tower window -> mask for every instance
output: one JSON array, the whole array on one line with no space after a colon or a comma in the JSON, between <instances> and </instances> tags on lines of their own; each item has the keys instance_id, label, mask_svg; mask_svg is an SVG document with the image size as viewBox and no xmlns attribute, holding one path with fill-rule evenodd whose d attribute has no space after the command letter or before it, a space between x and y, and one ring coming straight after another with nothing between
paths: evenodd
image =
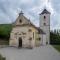
<instances>
[{"instance_id":1,"label":"tower window","mask_svg":"<svg viewBox=\"0 0 60 60\"><path fill-rule=\"evenodd\" d=\"M22 23L22 20L20 18L19 22Z\"/></svg>"},{"instance_id":2,"label":"tower window","mask_svg":"<svg viewBox=\"0 0 60 60\"><path fill-rule=\"evenodd\" d=\"M44 19L46 19L46 16L44 16Z\"/></svg>"},{"instance_id":3,"label":"tower window","mask_svg":"<svg viewBox=\"0 0 60 60\"><path fill-rule=\"evenodd\" d=\"M46 23L43 24L46 25Z\"/></svg>"}]
</instances>

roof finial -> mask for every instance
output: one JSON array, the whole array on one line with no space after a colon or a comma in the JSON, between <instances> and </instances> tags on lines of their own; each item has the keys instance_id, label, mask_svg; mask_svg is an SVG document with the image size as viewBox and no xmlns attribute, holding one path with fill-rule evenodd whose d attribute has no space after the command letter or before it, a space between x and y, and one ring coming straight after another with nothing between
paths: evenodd
<instances>
[{"instance_id":1,"label":"roof finial","mask_svg":"<svg viewBox=\"0 0 60 60\"><path fill-rule=\"evenodd\" d=\"M30 18L28 19L29 21L29 25L30 23Z\"/></svg>"},{"instance_id":2,"label":"roof finial","mask_svg":"<svg viewBox=\"0 0 60 60\"><path fill-rule=\"evenodd\" d=\"M21 10L19 14L19 15L23 15L24 14L22 10Z\"/></svg>"}]
</instances>

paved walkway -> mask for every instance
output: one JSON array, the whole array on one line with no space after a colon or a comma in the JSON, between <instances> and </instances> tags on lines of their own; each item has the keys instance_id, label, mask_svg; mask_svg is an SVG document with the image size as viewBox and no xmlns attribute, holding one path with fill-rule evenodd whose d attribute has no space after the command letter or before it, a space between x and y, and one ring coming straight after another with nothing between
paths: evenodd
<instances>
[{"instance_id":1,"label":"paved walkway","mask_svg":"<svg viewBox=\"0 0 60 60\"><path fill-rule=\"evenodd\" d=\"M0 48L0 54L1 54L5 57L6 57L7 60L60 60L60 53L56 51L53 47L49 45L50 46L42 46L32 49L23 49L25 48L19 49L12 47Z\"/></svg>"}]
</instances>

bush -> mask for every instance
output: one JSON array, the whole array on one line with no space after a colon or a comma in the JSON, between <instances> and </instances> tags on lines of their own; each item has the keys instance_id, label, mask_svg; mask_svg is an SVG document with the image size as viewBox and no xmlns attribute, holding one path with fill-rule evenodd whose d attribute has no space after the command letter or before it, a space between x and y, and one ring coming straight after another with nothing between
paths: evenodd
<instances>
[{"instance_id":1,"label":"bush","mask_svg":"<svg viewBox=\"0 0 60 60\"><path fill-rule=\"evenodd\" d=\"M10 24L1 24L0 27L0 38L3 39L4 39L8 40L10 36L11 28L12 30L12 25Z\"/></svg>"},{"instance_id":2,"label":"bush","mask_svg":"<svg viewBox=\"0 0 60 60\"><path fill-rule=\"evenodd\" d=\"M50 34L50 44L53 44L60 45L60 35L56 33L52 32Z\"/></svg>"}]
</instances>

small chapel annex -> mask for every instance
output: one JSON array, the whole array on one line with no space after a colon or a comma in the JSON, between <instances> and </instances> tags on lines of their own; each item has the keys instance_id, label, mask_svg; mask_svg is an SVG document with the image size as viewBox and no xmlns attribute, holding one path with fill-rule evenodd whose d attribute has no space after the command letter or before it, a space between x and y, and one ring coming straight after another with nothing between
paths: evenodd
<instances>
[{"instance_id":1,"label":"small chapel annex","mask_svg":"<svg viewBox=\"0 0 60 60\"><path fill-rule=\"evenodd\" d=\"M42 26L40 30L40 27L36 27L29 19L26 19L28 18L24 16L23 12L20 12L19 15L16 20L12 25L13 25L12 32L11 30L10 36L9 45L12 46L17 47L21 47L32 48L36 46L40 46L44 41L46 44L46 40L47 40L46 37L47 32L45 32L42 28ZM42 18L46 18L46 15L45 17L46 12L42 11L44 12L40 14L44 14L44 17ZM44 36L45 41L41 39L43 39L43 38ZM47 10L46 9L46 11L47 11ZM46 28L45 29L46 31ZM49 33L49 32L48 31L48 33ZM49 35L48 34L48 36L49 36ZM42 36L43 36L43 37L42 38ZM43 41L43 42L42 43L42 41ZM48 42L49 41L47 41L47 42Z\"/></svg>"}]
</instances>

